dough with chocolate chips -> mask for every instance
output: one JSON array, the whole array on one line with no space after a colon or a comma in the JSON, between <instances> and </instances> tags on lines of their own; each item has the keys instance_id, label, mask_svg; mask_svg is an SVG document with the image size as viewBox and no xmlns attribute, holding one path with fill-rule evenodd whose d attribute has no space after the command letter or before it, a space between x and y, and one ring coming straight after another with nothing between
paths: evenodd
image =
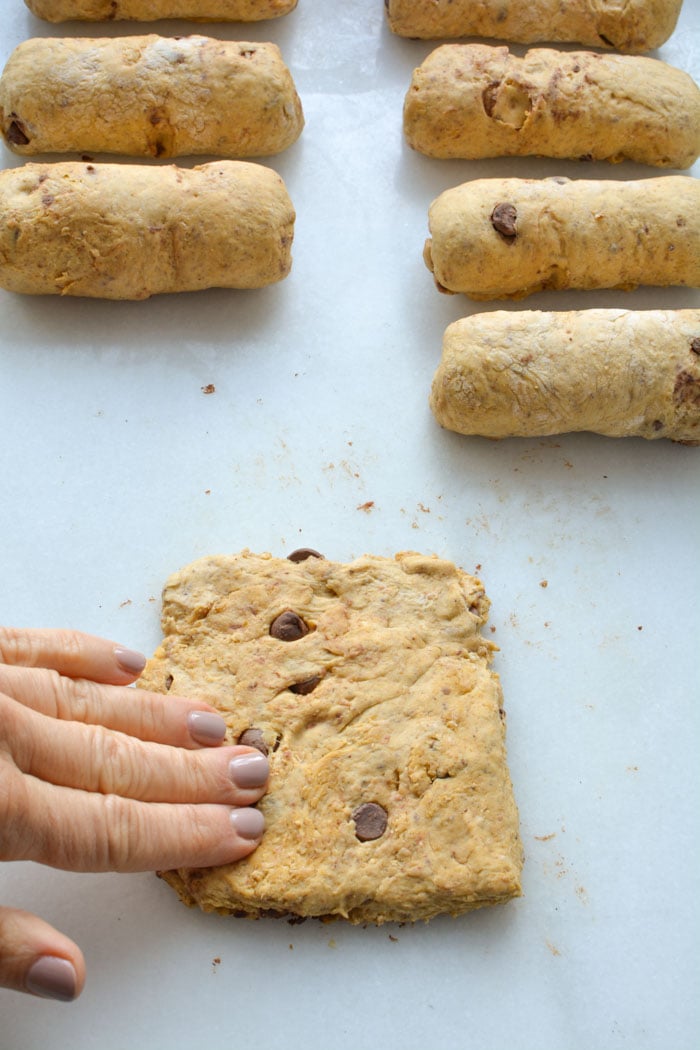
<instances>
[{"instance_id":1,"label":"dough with chocolate chips","mask_svg":"<svg viewBox=\"0 0 700 1050\"><path fill-rule=\"evenodd\" d=\"M296 7L297 0L25 0L27 7L39 18L56 23L70 20L99 21L129 20L134 21L154 21L162 19L180 19L198 22L254 22L284 16Z\"/></svg>"},{"instance_id":2,"label":"dough with chocolate chips","mask_svg":"<svg viewBox=\"0 0 700 1050\"><path fill-rule=\"evenodd\" d=\"M519 299L543 289L632 289L640 285L700 287L700 181L689 176L668 175L635 181L577 180L555 177L539 180L510 178L478 179L447 190L432 203L429 212L430 237L424 246L424 259L440 291L465 294L474 300Z\"/></svg>"},{"instance_id":3,"label":"dough with chocolate chips","mask_svg":"<svg viewBox=\"0 0 700 1050\"><path fill-rule=\"evenodd\" d=\"M27 294L55 294L112 299L141 300L158 293L192 291L214 287L247 289L262 287L284 279L290 270L295 213L282 179L272 169L248 162L223 160L190 169L166 166L65 162L53 164L32 163L0 172L0 288Z\"/></svg>"},{"instance_id":4,"label":"dough with chocolate chips","mask_svg":"<svg viewBox=\"0 0 700 1050\"><path fill-rule=\"evenodd\" d=\"M38 38L24 41L11 53L0 80L0 127L8 147L23 155L53 152L119 153L123 155L165 157L208 154L223 157L256 157L280 153L297 139L303 127L302 107L290 73L276 44L222 41L196 35L175 39L149 35L111 38Z\"/></svg>"},{"instance_id":5,"label":"dough with chocolate chips","mask_svg":"<svg viewBox=\"0 0 700 1050\"><path fill-rule=\"evenodd\" d=\"M162 872L186 904L242 915L339 916L354 922L410 921L502 902L519 895L522 858L517 813L506 763L501 688L490 666L494 645L481 636L489 605L480 582L444 560L405 551L391 558L365 556L345 565L312 554L301 561L244 553L201 559L170 578L163 591L163 643L147 665L140 684L149 689L196 696L214 705L227 721L229 742L244 741L267 751L271 766L270 791L259 804L267 820L263 842L251 856L229 867Z\"/></svg>"},{"instance_id":6,"label":"dough with chocolate chips","mask_svg":"<svg viewBox=\"0 0 700 1050\"><path fill-rule=\"evenodd\" d=\"M700 154L700 90L688 74L657 59L579 51L567 52L546 48L530 49L521 58L504 48L473 44L446 44L433 51L414 72L405 100L403 115L405 138L414 149L432 157L474 159L513 155L612 161L628 160L661 167L689 168Z\"/></svg>"},{"instance_id":7,"label":"dough with chocolate chips","mask_svg":"<svg viewBox=\"0 0 700 1050\"><path fill-rule=\"evenodd\" d=\"M663 43L673 34L683 0L593 0L528 0L524 2L492 0L384 0L390 29L400 36L427 39L479 36L526 44L542 41L575 43L630 52L651 51Z\"/></svg>"},{"instance_id":8,"label":"dough with chocolate chips","mask_svg":"<svg viewBox=\"0 0 700 1050\"><path fill-rule=\"evenodd\" d=\"M441 361L433 380L430 402L437 421L446 428L465 434L495 438L545 436L574 431L589 431L612 437L668 438L688 445L700 445L700 309L635 311L592 309L575 312L497 311L479 313L452 323L445 331Z\"/></svg>"}]
</instances>

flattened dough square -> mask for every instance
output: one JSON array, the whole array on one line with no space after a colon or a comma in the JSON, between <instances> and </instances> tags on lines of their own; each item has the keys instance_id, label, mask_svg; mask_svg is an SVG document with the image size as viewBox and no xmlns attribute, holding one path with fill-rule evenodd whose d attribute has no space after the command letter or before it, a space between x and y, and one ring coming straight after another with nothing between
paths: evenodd
<instances>
[{"instance_id":1,"label":"flattened dough square","mask_svg":"<svg viewBox=\"0 0 700 1050\"><path fill-rule=\"evenodd\" d=\"M139 683L152 690L195 696L214 705L226 719L231 744L253 729L272 766L269 792L259 804L267 822L263 842L251 856L235 864L211 869L184 869L160 873L188 905L237 915L339 916L354 922L411 921L503 902L519 895L522 858L517 811L506 761L502 695L498 676L489 668L495 646L480 634L490 606L480 581L440 558L405 551L392 558L365 555L345 565L316 555L294 560L247 552L200 559L171 577L163 590L163 640ZM292 623L289 641L278 626Z\"/></svg>"}]
</instances>

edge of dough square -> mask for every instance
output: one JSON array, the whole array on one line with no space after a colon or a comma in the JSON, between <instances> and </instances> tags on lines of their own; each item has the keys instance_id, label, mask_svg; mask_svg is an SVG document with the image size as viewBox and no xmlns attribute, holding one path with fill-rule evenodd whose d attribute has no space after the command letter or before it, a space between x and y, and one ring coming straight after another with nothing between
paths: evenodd
<instances>
[{"instance_id":1,"label":"edge of dough square","mask_svg":"<svg viewBox=\"0 0 700 1050\"><path fill-rule=\"evenodd\" d=\"M490 606L480 581L439 557L403 551L392 558L366 555L342 564L308 551L282 558L245 552L202 558L169 577L163 592L163 642L145 668L140 687L196 697L213 705L227 721L229 744L253 728L270 760L270 790L260 803L267 829L256 852L235 864L209 869L183 869L160 873L188 905L244 916L342 917L352 922L412 921L503 902L520 895L522 855L517 812L506 760L503 706L499 677L489 668L495 646L480 634ZM293 639L282 638L274 623L284 613L297 617ZM363 830L361 808L369 804L381 827Z\"/></svg>"}]
</instances>

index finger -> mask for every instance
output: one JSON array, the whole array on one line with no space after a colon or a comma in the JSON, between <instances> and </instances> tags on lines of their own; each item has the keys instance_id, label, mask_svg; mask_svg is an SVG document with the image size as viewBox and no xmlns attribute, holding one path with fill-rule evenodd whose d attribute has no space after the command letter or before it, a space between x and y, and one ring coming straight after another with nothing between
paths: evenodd
<instances>
[{"instance_id":1,"label":"index finger","mask_svg":"<svg viewBox=\"0 0 700 1050\"><path fill-rule=\"evenodd\" d=\"M211 706L199 700L156 693L127 686L115 686L86 679L70 678L45 668L31 668L0 664L0 700L3 693L26 707L51 718L104 726L141 739L186 748L220 745L226 736L226 722Z\"/></svg>"},{"instance_id":2,"label":"index finger","mask_svg":"<svg viewBox=\"0 0 700 1050\"><path fill-rule=\"evenodd\" d=\"M102 683L120 685L129 684L139 676L146 664L146 657L142 654L109 640L70 629L28 629L9 627L0 627L0 662L16 666L45 668L54 670L70 678L83 678Z\"/></svg>"}]
</instances>

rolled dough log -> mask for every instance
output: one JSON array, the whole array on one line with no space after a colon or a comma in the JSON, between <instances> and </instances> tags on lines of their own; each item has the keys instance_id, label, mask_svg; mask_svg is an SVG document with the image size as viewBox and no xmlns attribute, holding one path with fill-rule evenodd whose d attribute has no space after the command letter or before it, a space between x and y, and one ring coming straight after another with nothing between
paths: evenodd
<instances>
[{"instance_id":1,"label":"rolled dough log","mask_svg":"<svg viewBox=\"0 0 700 1050\"><path fill-rule=\"evenodd\" d=\"M674 30L683 0L558 0L478 0L385 0L389 26L397 35L426 39L478 36L519 43L531 43L539 41L568 42L632 52L648 51L658 47L668 39Z\"/></svg>"},{"instance_id":2,"label":"rolled dough log","mask_svg":"<svg viewBox=\"0 0 700 1050\"><path fill-rule=\"evenodd\" d=\"M530 50L520 58L506 48L474 44L448 44L435 49L414 72L403 109L405 138L413 148L431 157L474 159L503 156L528 155L589 160L631 161L663 167L689 168L700 154L700 89L688 74L654 58L541 48Z\"/></svg>"},{"instance_id":3,"label":"rolled dough log","mask_svg":"<svg viewBox=\"0 0 700 1050\"><path fill-rule=\"evenodd\" d=\"M465 293L475 300L519 299L542 289L634 288L639 285L700 287L700 181L688 176L670 175L636 181L572 180L560 177L537 180L507 178L474 180L443 192L429 208L430 235L424 247L424 259L441 291Z\"/></svg>"},{"instance_id":4,"label":"rolled dough log","mask_svg":"<svg viewBox=\"0 0 700 1050\"><path fill-rule=\"evenodd\" d=\"M56 23L70 20L97 21L129 20L134 21L154 21L162 19L179 19L202 22L252 22L274 18L287 14L296 7L297 0L25 0L27 7L39 18Z\"/></svg>"},{"instance_id":5,"label":"rolled dough log","mask_svg":"<svg viewBox=\"0 0 700 1050\"><path fill-rule=\"evenodd\" d=\"M33 294L56 294L113 299L145 299L156 293L190 291L212 287L258 288L283 279L290 270L295 213L282 179L268 167L241 161L222 161L188 169L173 166L102 164L68 162L53 164L32 163L0 172L0 286L11 291Z\"/></svg>"},{"instance_id":6,"label":"rolled dough log","mask_svg":"<svg viewBox=\"0 0 700 1050\"><path fill-rule=\"evenodd\" d=\"M37 38L24 41L13 51L0 78L0 128L9 147L19 154L30 155L49 152L106 152L137 156L173 157L183 155L212 154L224 157L258 157L280 152L297 139L303 127L302 108L292 77L276 45L267 43L228 42L197 35L176 39L150 35L112 38Z\"/></svg>"},{"instance_id":7,"label":"rolled dough log","mask_svg":"<svg viewBox=\"0 0 700 1050\"><path fill-rule=\"evenodd\" d=\"M700 309L635 311L593 309L567 312L499 311L481 313L454 322L445 331L441 361L433 380L430 404L436 419L443 427L464 434L493 438L543 436L572 431L590 431L613 437L667 438L687 444L700 444Z\"/></svg>"}]
</instances>

